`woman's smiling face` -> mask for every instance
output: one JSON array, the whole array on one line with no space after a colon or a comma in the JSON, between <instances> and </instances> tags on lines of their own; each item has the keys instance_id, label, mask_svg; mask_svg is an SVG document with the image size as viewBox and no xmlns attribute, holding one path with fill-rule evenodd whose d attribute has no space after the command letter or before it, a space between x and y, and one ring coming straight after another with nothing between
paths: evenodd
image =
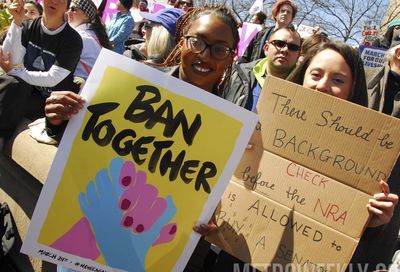
<instances>
[{"instance_id":1,"label":"woman's smiling face","mask_svg":"<svg viewBox=\"0 0 400 272\"><path fill-rule=\"evenodd\" d=\"M217 59L212 55L210 46L219 45L233 50L234 44L234 37L231 28L222 20L215 15L209 14L200 17L191 23L185 36L180 42L182 49L181 55L180 76L181 79L207 91L212 92L213 88L222 77L226 68L232 64L234 55L232 51L223 59ZM194 37L205 42L207 46L201 53L194 53L188 46L188 41L187 37Z\"/></svg>"},{"instance_id":2,"label":"woman's smiling face","mask_svg":"<svg viewBox=\"0 0 400 272\"><path fill-rule=\"evenodd\" d=\"M305 73L303 85L305 87L332 95L342 99L348 100L352 88L353 80L352 71L341 54L331 49L325 49L313 57Z\"/></svg>"}]
</instances>

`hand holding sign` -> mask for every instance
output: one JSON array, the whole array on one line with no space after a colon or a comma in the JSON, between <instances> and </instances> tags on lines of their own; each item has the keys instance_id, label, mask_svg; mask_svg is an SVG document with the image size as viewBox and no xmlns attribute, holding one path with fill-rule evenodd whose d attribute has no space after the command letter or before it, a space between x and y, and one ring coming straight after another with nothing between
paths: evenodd
<instances>
[{"instance_id":1,"label":"hand holding sign","mask_svg":"<svg viewBox=\"0 0 400 272\"><path fill-rule=\"evenodd\" d=\"M398 196L395 194L391 194L388 185L385 181L381 181L380 184L382 188L382 193L375 194L372 199L370 199L368 205L367 203L367 208L371 215L372 216L367 226L370 227L377 227L389 223L394 213L394 209L398 202Z\"/></svg>"},{"instance_id":2,"label":"hand holding sign","mask_svg":"<svg viewBox=\"0 0 400 272\"><path fill-rule=\"evenodd\" d=\"M46 119L51 125L57 126L63 123L63 121L69 120L75 115L84 107L85 99L81 96L71 91L53 91L50 96L46 100L45 109Z\"/></svg>"},{"instance_id":3,"label":"hand holding sign","mask_svg":"<svg viewBox=\"0 0 400 272\"><path fill-rule=\"evenodd\" d=\"M218 227L215 222L215 217L213 214L213 216L208 223L209 224L202 224L199 226L197 226L193 227L193 230L203 236L206 236L214 234L218 232Z\"/></svg>"}]
</instances>

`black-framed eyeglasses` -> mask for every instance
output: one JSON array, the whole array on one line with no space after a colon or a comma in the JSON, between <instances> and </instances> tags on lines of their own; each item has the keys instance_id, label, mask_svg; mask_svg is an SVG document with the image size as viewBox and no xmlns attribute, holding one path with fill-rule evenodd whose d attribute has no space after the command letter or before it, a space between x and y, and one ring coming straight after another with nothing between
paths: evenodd
<instances>
[{"instance_id":1,"label":"black-framed eyeglasses","mask_svg":"<svg viewBox=\"0 0 400 272\"><path fill-rule=\"evenodd\" d=\"M211 56L215 58L215 59L222 60L226 58L232 53L235 51L230 48L222 44L216 43L218 44L209 44L207 43L202 39L198 37L190 36L183 36L186 40L186 45L191 52L196 53L201 53L208 48L210 48L210 50Z\"/></svg>"},{"instance_id":2,"label":"black-framed eyeglasses","mask_svg":"<svg viewBox=\"0 0 400 272\"><path fill-rule=\"evenodd\" d=\"M193 7L193 3L192 2L184 1L179 1L179 5L183 5L181 6L185 5L189 7Z\"/></svg>"},{"instance_id":3,"label":"black-framed eyeglasses","mask_svg":"<svg viewBox=\"0 0 400 272\"><path fill-rule=\"evenodd\" d=\"M302 46L293 43L289 43L285 41L281 40L274 40L270 41L271 44L280 49L285 48L283 47L287 46L288 50L293 51L300 51L301 47Z\"/></svg>"}]
</instances>

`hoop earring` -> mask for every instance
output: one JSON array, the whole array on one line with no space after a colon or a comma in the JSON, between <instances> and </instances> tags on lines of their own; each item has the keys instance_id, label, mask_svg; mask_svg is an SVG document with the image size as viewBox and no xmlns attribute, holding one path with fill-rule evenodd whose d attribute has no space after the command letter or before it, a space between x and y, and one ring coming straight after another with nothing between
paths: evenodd
<instances>
[{"instance_id":1,"label":"hoop earring","mask_svg":"<svg viewBox=\"0 0 400 272\"><path fill-rule=\"evenodd\" d=\"M179 53L178 51L174 57L174 61L175 65L179 65L181 61L181 53L179 50Z\"/></svg>"}]
</instances>

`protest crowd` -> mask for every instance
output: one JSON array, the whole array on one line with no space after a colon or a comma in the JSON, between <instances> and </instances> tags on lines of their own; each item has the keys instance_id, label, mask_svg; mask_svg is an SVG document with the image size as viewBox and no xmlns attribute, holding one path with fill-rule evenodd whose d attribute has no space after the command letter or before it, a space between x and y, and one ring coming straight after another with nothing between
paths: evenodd
<instances>
[{"instance_id":1,"label":"protest crowd","mask_svg":"<svg viewBox=\"0 0 400 272\"><path fill-rule=\"evenodd\" d=\"M385 35L374 42L374 46L387 49L382 67L364 69L363 62L354 48L342 42L332 41L324 31L318 31L306 38L302 38L293 25L298 9L293 0L277 0L271 8L274 26L265 26L268 15L260 11L251 16L251 23L262 25L261 29L249 43L241 56L237 56L239 40L239 23L228 6L220 5L196 6L195 0L182 0L170 1L154 13L146 0L118 0L115 4L117 11L107 23L103 22L102 17L107 0L97 4L90 0L44 0L40 3L33 0L14 0L7 4L10 24L0 29L0 149L3 154L10 153L13 138L19 125L25 120L36 123L34 127L41 132L32 135L40 145L58 145L69 120L83 108L86 101L79 93L85 84L100 52L104 48L140 62L254 112L263 88L265 76L269 75L295 83L400 119L400 18L391 22ZM351 260L348 271L375 271L379 263L389 270L395 250L400 250L398 239L400 224L400 207L397 203L400 192L400 160L398 159L389 178L380 182L382 192L372 196L366 208L370 214L371 218ZM201 238L184 271L234 271L234 263L244 267L244 263ZM211 219L208 225L194 226L194 230L204 237L219 230ZM57 272L74 271L58 265ZM0 271L20 271L13 267ZM253 144L249 143L247 149L251 150Z\"/></svg>"}]
</instances>

